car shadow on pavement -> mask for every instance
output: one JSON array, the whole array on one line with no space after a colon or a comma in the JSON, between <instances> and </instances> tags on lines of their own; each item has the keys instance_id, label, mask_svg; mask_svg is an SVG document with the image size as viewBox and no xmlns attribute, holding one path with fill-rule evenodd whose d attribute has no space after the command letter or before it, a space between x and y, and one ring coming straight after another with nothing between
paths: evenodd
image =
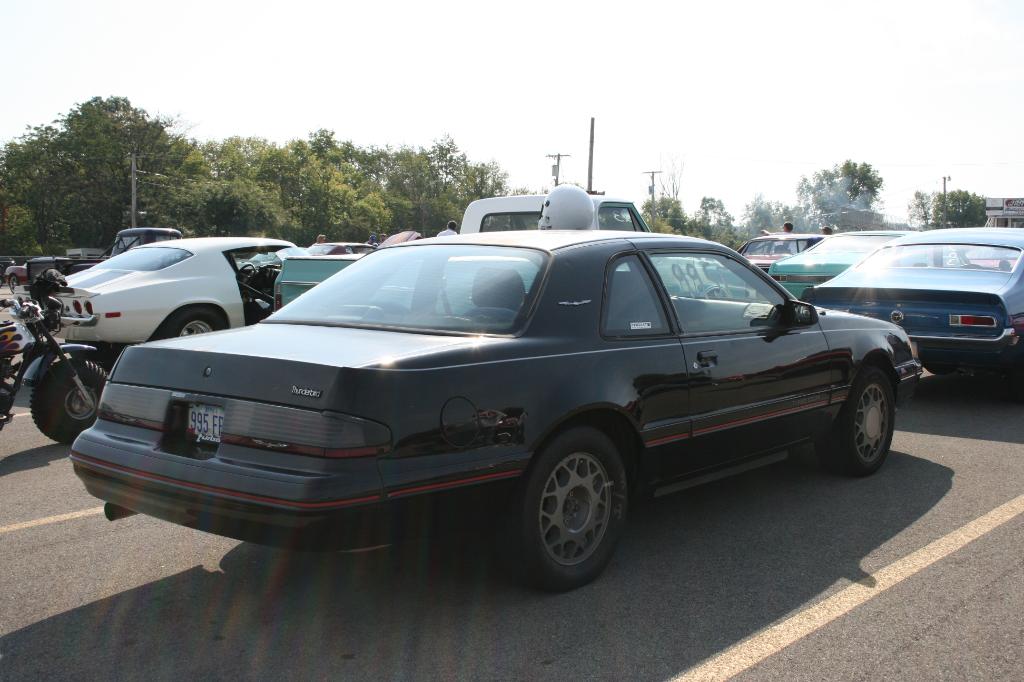
<instances>
[{"instance_id":1,"label":"car shadow on pavement","mask_svg":"<svg viewBox=\"0 0 1024 682\"><path fill-rule=\"evenodd\" d=\"M616 557L598 581L565 595L540 593L513 585L489 547L490 536L462 536L357 555L289 553L244 543L225 553L216 571L199 566L36 622L0 639L0 679L186 678L503 679L566 678L660 679L679 673L817 599L826 591L863 578L862 559L919 520L950 491L953 470L927 460L895 452L877 475L862 479L839 478L785 463L646 503L635 509Z\"/></svg>"},{"instance_id":2,"label":"car shadow on pavement","mask_svg":"<svg viewBox=\"0 0 1024 682\"><path fill-rule=\"evenodd\" d=\"M53 443L52 444L33 448L2 457L0 457L0 476L3 476L26 470L47 466L56 461L67 458L69 450L68 445Z\"/></svg>"},{"instance_id":3,"label":"car shadow on pavement","mask_svg":"<svg viewBox=\"0 0 1024 682\"><path fill-rule=\"evenodd\" d=\"M1007 398L1006 378L985 375L973 376L952 374L943 376L928 375L923 378L907 407L901 410L896 421L896 430L950 437L1024 444L1024 431L1020 427L1023 406Z\"/></svg>"}]
</instances>

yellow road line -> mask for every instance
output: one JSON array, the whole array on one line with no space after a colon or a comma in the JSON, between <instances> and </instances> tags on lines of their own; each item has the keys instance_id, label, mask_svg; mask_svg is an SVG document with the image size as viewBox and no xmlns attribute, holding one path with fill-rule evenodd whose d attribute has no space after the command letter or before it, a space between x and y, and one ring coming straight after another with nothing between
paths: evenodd
<instances>
[{"instance_id":1,"label":"yellow road line","mask_svg":"<svg viewBox=\"0 0 1024 682\"><path fill-rule=\"evenodd\" d=\"M98 515L103 513L103 506L93 508L34 520L0 527L0 534L3 534L29 528L67 521L90 516Z\"/></svg>"},{"instance_id":2,"label":"yellow road line","mask_svg":"<svg viewBox=\"0 0 1024 682\"><path fill-rule=\"evenodd\" d=\"M687 671L674 679L687 682L699 680L726 680L741 673L807 636L977 539L1024 513L1024 495L1022 495L881 569L867 578L850 585L834 595L735 645Z\"/></svg>"}]
</instances>

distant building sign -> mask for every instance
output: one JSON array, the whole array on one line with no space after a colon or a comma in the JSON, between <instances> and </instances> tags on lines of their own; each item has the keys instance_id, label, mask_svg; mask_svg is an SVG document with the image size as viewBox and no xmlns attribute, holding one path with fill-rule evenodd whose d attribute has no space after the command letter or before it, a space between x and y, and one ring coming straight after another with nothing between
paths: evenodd
<instances>
[{"instance_id":1,"label":"distant building sign","mask_svg":"<svg viewBox=\"0 0 1024 682\"><path fill-rule=\"evenodd\" d=\"M1004 213L1016 215L1024 215L1024 198L1004 199Z\"/></svg>"},{"instance_id":2,"label":"distant building sign","mask_svg":"<svg viewBox=\"0 0 1024 682\"><path fill-rule=\"evenodd\" d=\"M987 220L986 225L992 227L1009 227L1024 228L1024 198L986 198L986 212Z\"/></svg>"}]
</instances>

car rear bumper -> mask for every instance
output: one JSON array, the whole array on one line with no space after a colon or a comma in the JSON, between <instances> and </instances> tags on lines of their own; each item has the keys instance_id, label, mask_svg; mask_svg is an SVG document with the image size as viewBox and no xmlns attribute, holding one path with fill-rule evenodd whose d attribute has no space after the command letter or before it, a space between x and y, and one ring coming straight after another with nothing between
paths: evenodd
<instances>
[{"instance_id":1,"label":"car rear bumper","mask_svg":"<svg viewBox=\"0 0 1024 682\"><path fill-rule=\"evenodd\" d=\"M959 366L973 368L1009 368L1016 367L1024 363L1024 347L1014 329L1008 327L997 337L983 338L960 336L941 336L911 335L910 339L917 344L920 356L925 365L938 365Z\"/></svg>"},{"instance_id":2,"label":"car rear bumper","mask_svg":"<svg viewBox=\"0 0 1024 682\"><path fill-rule=\"evenodd\" d=\"M1013 328L1007 328L997 337L984 338L963 336L939 336L911 335L910 339L917 343L919 348L927 348L961 350L990 351L998 351L1005 348L1017 345L1020 339Z\"/></svg>"},{"instance_id":3,"label":"car rear bumper","mask_svg":"<svg viewBox=\"0 0 1024 682\"><path fill-rule=\"evenodd\" d=\"M339 501L333 504L306 503L305 507L295 506L295 502L250 495L237 491L180 481L112 463L72 451L70 455L76 474L92 496L127 509L173 523L216 534L266 545L336 550L368 547L387 543L390 537L384 506L379 495Z\"/></svg>"}]
</instances>

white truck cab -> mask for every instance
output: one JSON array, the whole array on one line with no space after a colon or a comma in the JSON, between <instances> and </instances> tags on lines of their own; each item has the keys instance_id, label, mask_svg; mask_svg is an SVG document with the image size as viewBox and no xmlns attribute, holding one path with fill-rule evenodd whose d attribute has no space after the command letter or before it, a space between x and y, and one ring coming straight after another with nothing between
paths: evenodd
<instances>
[{"instance_id":1,"label":"white truck cab","mask_svg":"<svg viewBox=\"0 0 1024 682\"><path fill-rule=\"evenodd\" d=\"M480 199L469 204L462 219L460 234L537 229L546 195L520 195ZM651 232L632 201L601 195L590 195L595 207L593 229Z\"/></svg>"}]
</instances>

